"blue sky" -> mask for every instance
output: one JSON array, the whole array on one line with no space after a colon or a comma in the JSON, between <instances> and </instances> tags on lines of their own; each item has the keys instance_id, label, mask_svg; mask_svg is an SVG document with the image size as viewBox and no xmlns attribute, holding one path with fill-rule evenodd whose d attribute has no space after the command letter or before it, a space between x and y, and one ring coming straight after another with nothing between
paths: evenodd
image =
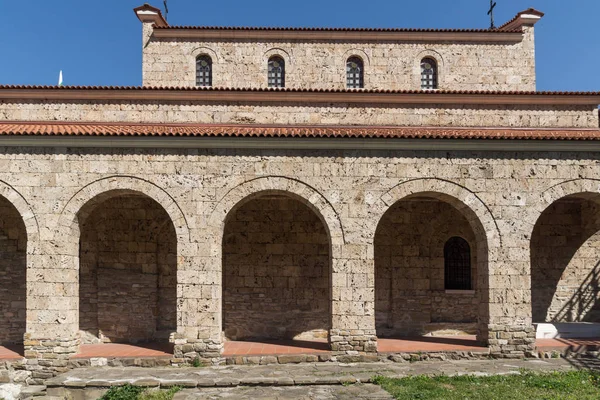
<instances>
[{"instance_id":1,"label":"blue sky","mask_svg":"<svg viewBox=\"0 0 600 400\"><path fill-rule=\"evenodd\" d=\"M0 46L2 50L0 66L0 84L57 84L59 69L64 71L65 85L141 85L141 25L131 9L142 4L142 0L0 0ZM344 0L282 0L278 2L271 0L169 0L169 23L176 25L354 27L475 28L485 28L490 25L486 14L489 4L489 0ZM600 0L497 0L496 19L498 26L510 19L519 11L533 6L547 15L536 26L538 90L600 91L599 22ZM150 4L162 8L162 0L150 0Z\"/></svg>"}]
</instances>

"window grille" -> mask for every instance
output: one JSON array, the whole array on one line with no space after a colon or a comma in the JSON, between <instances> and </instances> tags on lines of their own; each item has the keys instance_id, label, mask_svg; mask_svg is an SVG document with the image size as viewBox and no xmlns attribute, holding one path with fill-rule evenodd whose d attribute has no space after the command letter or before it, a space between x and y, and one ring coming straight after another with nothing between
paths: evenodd
<instances>
[{"instance_id":1,"label":"window grille","mask_svg":"<svg viewBox=\"0 0 600 400\"><path fill-rule=\"evenodd\" d=\"M212 86L212 59L206 55L202 55L197 58L196 63L196 85L199 86L209 87Z\"/></svg>"},{"instance_id":2,"label":"window grille","mask_svg":"<svg viewBox=\"0 0 600 400\"><path fill-rule=\"evenodd\" d=\"M278 56L274 56L269 59L268 64L268 87L285 87L285 63L283 59Z\"/></svg>"},{"instance_id":3,"label":"window grille","mask_svg":"<svg viewBox=\"0 0 600 400\"><path fill-rule=\"evenodd\" d=\"M445 281L445 290L471 290L471 260L470 247L467 241L460 237L451 237L446 243L444 247Z\"/></svg>"},{"instance_id":4,"label":"window grille","mask_svg":"<svg viewBox=\"0 0 600 400\"><path fill-rule=\"evenodd\" d=\"M421 62L421 89L438 89L438 70L437 63L434 59L430 58L424 58Z\"/></svg>"},{"instance_id":5,"label":"window grille","mask_svg":"<svg viewBox=\"0 0 600 400\"><path fill-rule=\"evenodd\" d=\"M364 71L363 64L362 60L358 57L350 57L347 61L346 65L347 79L347 88L364 88Z\"/></svg>"}]
</instances>

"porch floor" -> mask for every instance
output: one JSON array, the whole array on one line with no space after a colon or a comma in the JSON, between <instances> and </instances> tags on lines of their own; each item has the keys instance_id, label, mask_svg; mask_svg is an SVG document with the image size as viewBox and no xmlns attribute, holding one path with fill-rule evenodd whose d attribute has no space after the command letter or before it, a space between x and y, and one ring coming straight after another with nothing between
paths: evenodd
<instances>
[{"instance_id":1,"label":"porch floor","mask_svg":"<svg viewBox=\"0 0 600 400\"><path fill-rule=\"evenodd\" d=\"M164 357L171 358L173 354L173 345L169 343L154 343L132 344L106 343L101 344L89 344L81 345L79 353L71 357L74 359L82 359L102 357L105 358L137 358L144 357L153 358Z\"/></svg>"},{"instance_id":2,"label":"porch floor","mask_svg":"<svg viewBox=\"0 0 600 400\"><path fill-rule=\"evenodd\" d=\"M227 357L236 356L280 355L293 354L321 354L330 352L329 345L327 340L315 340L311 341L295 340L274 341L266 340L264 341L228 341L224 343L224 351L223 356Z\"/></svg>"},{"instance_id":3,"label":"porch floor","mask_svg":"<svg viewBox=\"0 0 600 400\"><path fill-rule=\"evenodd\" d=\"M478 343L474 335L464 335L466 336L438 337L391 338L378 338L378 353L440 352L465 351L484 352L487 348ZM306 341L228 341L224 343L224 357L240 356L251 356L297 354L323 354L330 353L329 346L326 340ZM168 343L122 344L109 343L103 344L82 345L80 353L70 358L81 359L101 357L108 358L171 358L173 353L173 345ZM584 339L536 339L537 350L544 351L566 351L577 352L584 350L600 351L600 338L586 338ZM18 360L24 357L23 346L15 345L0 346L0 360Z\"/></svg>"},{"instance_id":4,"label":"porch floor","mask_svg":"<svg viewBox=\"0 0 600 400\"><path fill-rule=\"evenodd\" d=\"M536 339L536 346L539 351L553 351L551 350L563 351L568 350L572 352L589 351L600 351L600 338L587 338L577 339L573 338L565 339L560 338L556 339Z\"/></svg>"},{"instance_id":5,"label":"porch floor","mask_svg":"<svg viewBox=\"0 0 600 400\"><path fill-rule=\"evenodd\" d=\"M477 352L483 352L487 351L487 347L480 344L476 339L476 335L460 335L462 336L416 337L388 338L378 338L378 353L385 353L434 352L470 351Z\"/></svg>"},{"instance_id":6,"label":"porch floor","mask_svg":"<svg viewBox=\"0 0 600 400\"><path fill-rule=\"evenodd\" d=\"M16 360L24 358L24 350L23 345L7 345L1 346L0 344L0 360Z\"/></svg>"}]
</instances>

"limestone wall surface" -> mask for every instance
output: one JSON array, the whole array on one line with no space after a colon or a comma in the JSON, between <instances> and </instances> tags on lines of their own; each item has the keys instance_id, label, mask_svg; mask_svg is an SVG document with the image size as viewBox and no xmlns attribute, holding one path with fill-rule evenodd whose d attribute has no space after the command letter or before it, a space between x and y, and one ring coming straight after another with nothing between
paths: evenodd
<instances>
[{"instance_id":1,"label":"limestone wall surface","mask_svg":"<svg viewBox=\"0 0 600 400\"><path fill-rule=\"evenodd\" d=\"M534 322L600 322L600 253L598 249L600 237L600 207L597 196L584 195L583 197L568 197L553 204L546 209L536 225L532 239L531 258L532 278L537 284L533 286L532 297L532 305Z\"/></svg>"},{"instance_id":2,"label":"limestone wall surface","mask_svg":"<svg viewBox=\"0 0 600 400\"><path fill-rule=\"evenodd\" d=\"M217 358L222 347L222 311L223 235L228 214L248 196L276 191L302 201L322 220L331 244L331 318L330 341L335 352L375 351L375 231L384 214L398 201L421 192L456 209L473 230L477 261L478 336L489 343L494 354L519 355L533 347L530 264L531 235L538 218L550 204L571 193L600 193L598 182L600 160L595 152L516 152L273 150L149 150L50 148L2 148L0 152L0 194L14 204L24 221L28 236L27 249L28 280L26 353L27 357L66 356L77 350L79 338L80 266L78 213L90 202L119 190L144 195L159 203L173 223L177 240L177 333L174 339L179 356L192 352L208 359ZM419 224L428 226L432 221L424 220Z\"/></svg>"},{"instance_id":3,"label":"limestone wall surface","mask_svg":"<svg viewBox=\"0 0 600 400\"><path fill-rule=\"evenodd\" d=\"M328 89L346 89L346 60L352 56L359 56L364 64L364 88L369 89L394 90L417 90L421 89L420 63L423 58L428 57L435 59L439 70L439 89L456 90L530 91L536 89L534 35L533 27L524 27L523 41L516 43L451 43L440 41L436 43L374 42L353 43L340 41L330 42L238 40L205 41L190 39L163 39L153 36L145 45L143 51L143 84L147 86L177 86L188 87L196 85L196 56L207 55L211 57L213 65L213 87L236 87L267 88L267 60L274 55L282 57L286 65L286 87L293 88Z\"/></svg>"},{"instance_id":4,"label":"limestone wall surface","mask_svg":"<svg viewBox=\"0 0 600 400\"><path fill-rule=\"evenodd\" d=\"M415 336L433 333L444 323L477 323L479 308L479 300L475 292L446 292L444 274L444 246L447 240L455 236L461 237L470 243L472 288L474 289L477 279L477 256L475 235L466 218L450 204L432 198L423 197L397 202L385 215L378 226L374 244L375 248L375 313L378 336L396 337L401 336Z\"/></svg>"},{"instance_id":5,"label":"limestone wall surface","mask_svg":"<svg viewBox=\"0 0 600 400\"><path fill-rule=\"evenodd\" d=\"M80 248L79 325L83 342L142 342L169 338L169 334L176 331L176 239L172 224L166 212L154 201L140 196L123 195L109 199L86 210L87 216L80 216L81 233Z\"/></svg>"},{"instance_id":6,"label":"limestone wall surface","mask_svg":"<svg viewBox=\"0 0 600 400\"><path fill-rule=\"evenodd\" d=\"M252 339L303 339L326 338L330 325L330 248L328 236L320 219L312 210L299 201L280 195L268 195L253 200L243 205L228 218L223 240L223 330L226 338L235 340Z\"/></svg>"},{"instance_id":7,"label":"limestone wall surface","mask_svg":"<svg viewBox=\"0 0 600 400\"><path fill-rule=\"evenodd\" d=\"M26 267L27 233L19 213L7 199L0 197L0 344L7 344L22 343L26 327Z\"/></svg>"},{"instance_id":8,"label":"limestone wall surface","mask_svg":"<svg viewBox=\"0 0 600 400\"><path fill-rule=\"evenodd\" d=\"M508 105L451 105L437 104L415 105L396 105L376 104L370 105L332 104L294 104L284 105L264 103L231 103L225 104L183 101L173 102L148 101L144 102L120 101L87 102L31 101L0 101L0 120L15 121L44 121L162 123L266 124L285 125L326 125L421 126L491 127L572 128L599 128L598 107L587 105L554 106L550 105L530 106Z\"/></svg>"}]
</instances>

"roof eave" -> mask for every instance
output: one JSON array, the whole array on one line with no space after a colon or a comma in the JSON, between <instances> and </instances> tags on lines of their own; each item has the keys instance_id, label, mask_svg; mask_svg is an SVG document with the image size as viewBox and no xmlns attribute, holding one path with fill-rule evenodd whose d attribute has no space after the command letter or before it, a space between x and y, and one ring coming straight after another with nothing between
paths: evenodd
<instances>
[{"instance_id":1,"label":"roof eave","mask_svg":"<svg viewBox=\"0 0 600 400\"><path fill-rule=\"evenodd\" d=\"M367 42L456 42L514 43L523 41L523 34L521 30L488 31L421 31L331 30L256 29L247 29L209 28L203 29L180 27L166 27L154 29L154 38L172 39L176 38L208 41L215 40L251 40L274 41L334 41Z\"/></svg>"},{"instance_id":2,"label":"roof eave","mask_svg":"<svg viewBox=\"0 0 600 400\"><path fill-rule=\"evenodd\" d=\"M587 105L596 107L600 102L600 92L470 92L448 91L378 91L344 90L318 91L287 89L283 90L215 88L211 89L127 87L122 88L102 87L10 87L0 87L0 101L92 101L159 101L180 102L184 101L205 102L292 103L336 103L359 104L455 104L518 105Z\"/></svg>"}]
</instances>

